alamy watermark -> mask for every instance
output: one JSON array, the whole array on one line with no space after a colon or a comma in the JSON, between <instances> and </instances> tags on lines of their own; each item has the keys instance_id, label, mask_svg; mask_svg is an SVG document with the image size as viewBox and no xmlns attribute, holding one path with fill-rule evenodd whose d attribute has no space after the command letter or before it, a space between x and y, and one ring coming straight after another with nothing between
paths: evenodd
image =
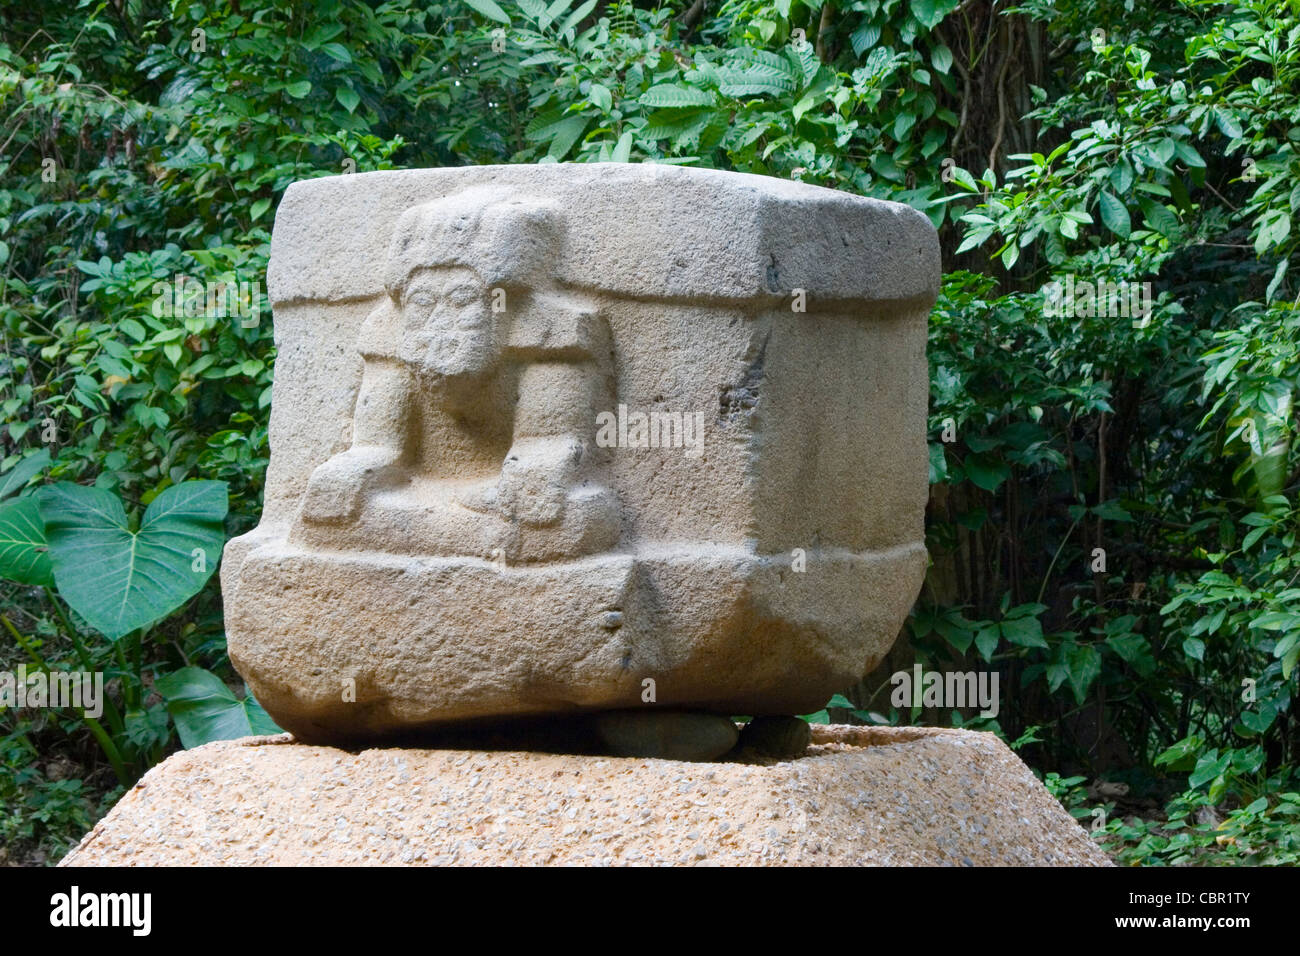
<instances>
[{"instance_id":1,"label":"alamy watermark","mask_svg":"<svg viewBox=\"0 0 1300 956\"><path fill-rule=\"evenodd\" d=\"M151 917L152 897L150 892L82 892L78 885L72 885L69 891L52 894L50 900L51 910L49 918L50 925L57 928L100 927L128 927L136 937L147 936L151 933Z\"/></svg>"},{"instance_id":2,"label":"alamy watermark","mask_svg":"<svg viewBox=\"0 0 1300 956\"><path fill-rule=\"evenodd\" d=\"M0 671L0 706L16 709L57 708L79 708L93 720L103 714L103 672L63 671L39 671L29 674L25 664L19 664L16 672Z\"/></svg>"},{"instance_id":3,"label":"alamy watermark","mask_svg":"<svg viewBox=\"0 0 1300 956\"><path fill-rule=\"evenodd\" d=\"M1049 317L1086 318L1124 317L1133 319L1133 328L1146 328L1152 308L1152 282L1111 281L1104 280L1090 281L1068 273L1063 280L1054 280L1043 286L1044 314Z\"/></svg>"},{"instance_id":4,"label":"alamy watermark","mask_svg":"<svg viewBox=\"0 0 1300 956\"><path fill-rule=\"evenodd\" d=\"M890 699L893 706L901 710L910 707L922 707L962 709L979 705L979 717L996 718L1000 710L999 673L966 671L926 672L920 663L914 665L912 671L899 671L891 675L890 682L894 687Z\"/></svg>"},{"instance_id":5,"label":"alamy watermark","mask_svg":"<svg viewBox=\"0 0 1300 956\"><path fill-rule=\"evenodd\" d=\"M596 446L604 448L681 448L689 458L699 457L703 450L705 412L629 411L627 404L618 404L617 412L607 411L599 412L596 417Z\"/></svg>"}]
</instances>

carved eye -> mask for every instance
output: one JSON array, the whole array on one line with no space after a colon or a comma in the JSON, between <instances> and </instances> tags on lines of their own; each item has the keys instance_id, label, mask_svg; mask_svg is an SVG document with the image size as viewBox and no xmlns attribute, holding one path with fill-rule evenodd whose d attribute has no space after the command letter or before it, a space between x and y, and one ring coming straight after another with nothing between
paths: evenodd
<instances>
[{"instance_id":1,"label":"carved eye","mask_svg":"<svg viewBox=\"0 0 1300 956\"><path fill-rule=\"evenodd\" d=\"M411 305L423 308L431 308L437 303L437 295L432 291L425 288L417 287L409 292L405 300L405 305Z\"/></svg>"},{"instance_id":2,"label":"carved eye","mask_svg":"<svg viewBox=\"0 0 1300 956\"><path fill-rule=\"evenodd\" d=\"M448 300L455 306L462 307L469 305L475 302L479 297L477 289L470 285L457 285L450 288L447 293Z\"/></svg>"}]
</instances>

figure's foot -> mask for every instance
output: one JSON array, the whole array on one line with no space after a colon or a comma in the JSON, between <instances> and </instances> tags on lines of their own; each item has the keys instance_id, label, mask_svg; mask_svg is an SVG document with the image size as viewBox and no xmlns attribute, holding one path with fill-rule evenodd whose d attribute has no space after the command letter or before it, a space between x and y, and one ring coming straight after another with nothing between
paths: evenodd
<instances>
[{"instance_id":1,"label":"figure's foot","mask_svg":"<svg viewBox=\"0 0 1300 956\"><path fill-rule=\"evenodd\" d=\"M501 515L508 521L530 527L541 528L557 525L565 516L566 497L577 477L583 450L580 443L565 437L528 439L516 442L503 462L498 484L497 498Z\"/></svg>"},{"instance_id":2,"label":"figure's foot","mask_svg":"<svg viewBox=\"0 0 1300 956\"><path fill-rule=\"evenodd\" d=\"M500 511L500 503L498 485L496 481L479 482L459 488L452 493L452 500L457 504L475 513L498 515Z\"/></svg>"},{"instance_id":3,"label":"figure's foot","mask_svg":"<svg viewBox=\"0 0 1300 956\"><path fill-rule=\"evenodd\" d=\"M368 489L374 486L377 477L396 463L396 456L386 449L376 448L361 448L348 450L326 461L313 471L309 480L302 511L303 520L315 523L354 522L359 515L362 501Z\"/></svg>"},{"instance_id":4,"label":"figure's foot","mask_svg":"<svg viewBox=\"0 0 1300 956\"><path fill-rule=\"evenodd\" d=\"M595 485L584 485L570 490L566 496L561 520L547 526L533 526L517 520L509 521L511 532L507 549L508 561L522 563L572 559L608 551L616 547L621 536L621 514L616 496L610 489Z\"/></svg>"},{"instance_id":5,"label":"figure's foot","mask_svg":"<svg viewBox=\"0 0 1300 956\"><path fill-rule=\"evenodd\" d=\"M619 756L668 759L687 761L711 761L721 757L733 749L738 739L737 727L728 717L701 712L646 709L607 712L594 716L594 724L598 737L611 753Z\"/></svg>"}]
</instances>

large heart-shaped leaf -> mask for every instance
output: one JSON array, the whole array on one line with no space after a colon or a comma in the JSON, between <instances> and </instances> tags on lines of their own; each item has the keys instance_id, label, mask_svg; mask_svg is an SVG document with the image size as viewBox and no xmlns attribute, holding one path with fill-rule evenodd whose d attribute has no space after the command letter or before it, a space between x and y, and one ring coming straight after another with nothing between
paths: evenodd
<instances>
[{"instance_id":1,"label":"large heart-shaped leaf","mask_svg":"<svg viewBox=\"0 0 1300 956\"><path fill-rule=\"evenodd\" d=\"M185 667L158 680L155 686L166 702L167 708L175 721L183 746L188 749L211 741L233 739L254 735L268 735L282 732L250 692L241 702L221 679L211 672L195 667Z\"/></svg>"},{"instance_id":2,"label":"large heart-shaped leaf","mask_svg":"<svg viewBox=\"0 0 1300 956\"><path fill-rule=\"evenodd\" d=\"M0 578L31 585L53 586L54 580L43 523L36 498L28 496L0 504Z\"/></svg>"},{"instance_id":3,"label":"large heart-shaped leaf","mask_svg":"<svg viewBox=\"0 0 1300 956\"><path fill-rule=\"evenodd\" d=\"M138 531L133 532L119 498L104 490L64 482L42 489L39 499L58 592L87 623L113 640L166 616L199 591L216 568L224 538L223 522L229 505L225 482L193 481L170 487L157 496L147 509Z\"/></svg>"}]
</instances>

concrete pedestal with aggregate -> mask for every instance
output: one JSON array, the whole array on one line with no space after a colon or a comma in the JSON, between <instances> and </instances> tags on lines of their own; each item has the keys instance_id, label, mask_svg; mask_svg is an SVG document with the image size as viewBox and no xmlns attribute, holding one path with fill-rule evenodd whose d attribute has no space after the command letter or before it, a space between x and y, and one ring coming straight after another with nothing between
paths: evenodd
<instances>
[{"instance_id":1,"label":"concrete pedestal with aggregate","mask_svg":"<svg viewBox=\"0 0 1300 956\"><path fill-rule=\"evenodd\" d=\"M343 750L294 744L285 736L216 743L173 755L146 775L64 861L63 865L697 864L716 865L1109 865L1104 854L1017 757L995 735L956 730L814 726L811 747L799 758L780 760L744 756L708 763L509 751L400 749Z\"/></svg>"}]
</instances>

